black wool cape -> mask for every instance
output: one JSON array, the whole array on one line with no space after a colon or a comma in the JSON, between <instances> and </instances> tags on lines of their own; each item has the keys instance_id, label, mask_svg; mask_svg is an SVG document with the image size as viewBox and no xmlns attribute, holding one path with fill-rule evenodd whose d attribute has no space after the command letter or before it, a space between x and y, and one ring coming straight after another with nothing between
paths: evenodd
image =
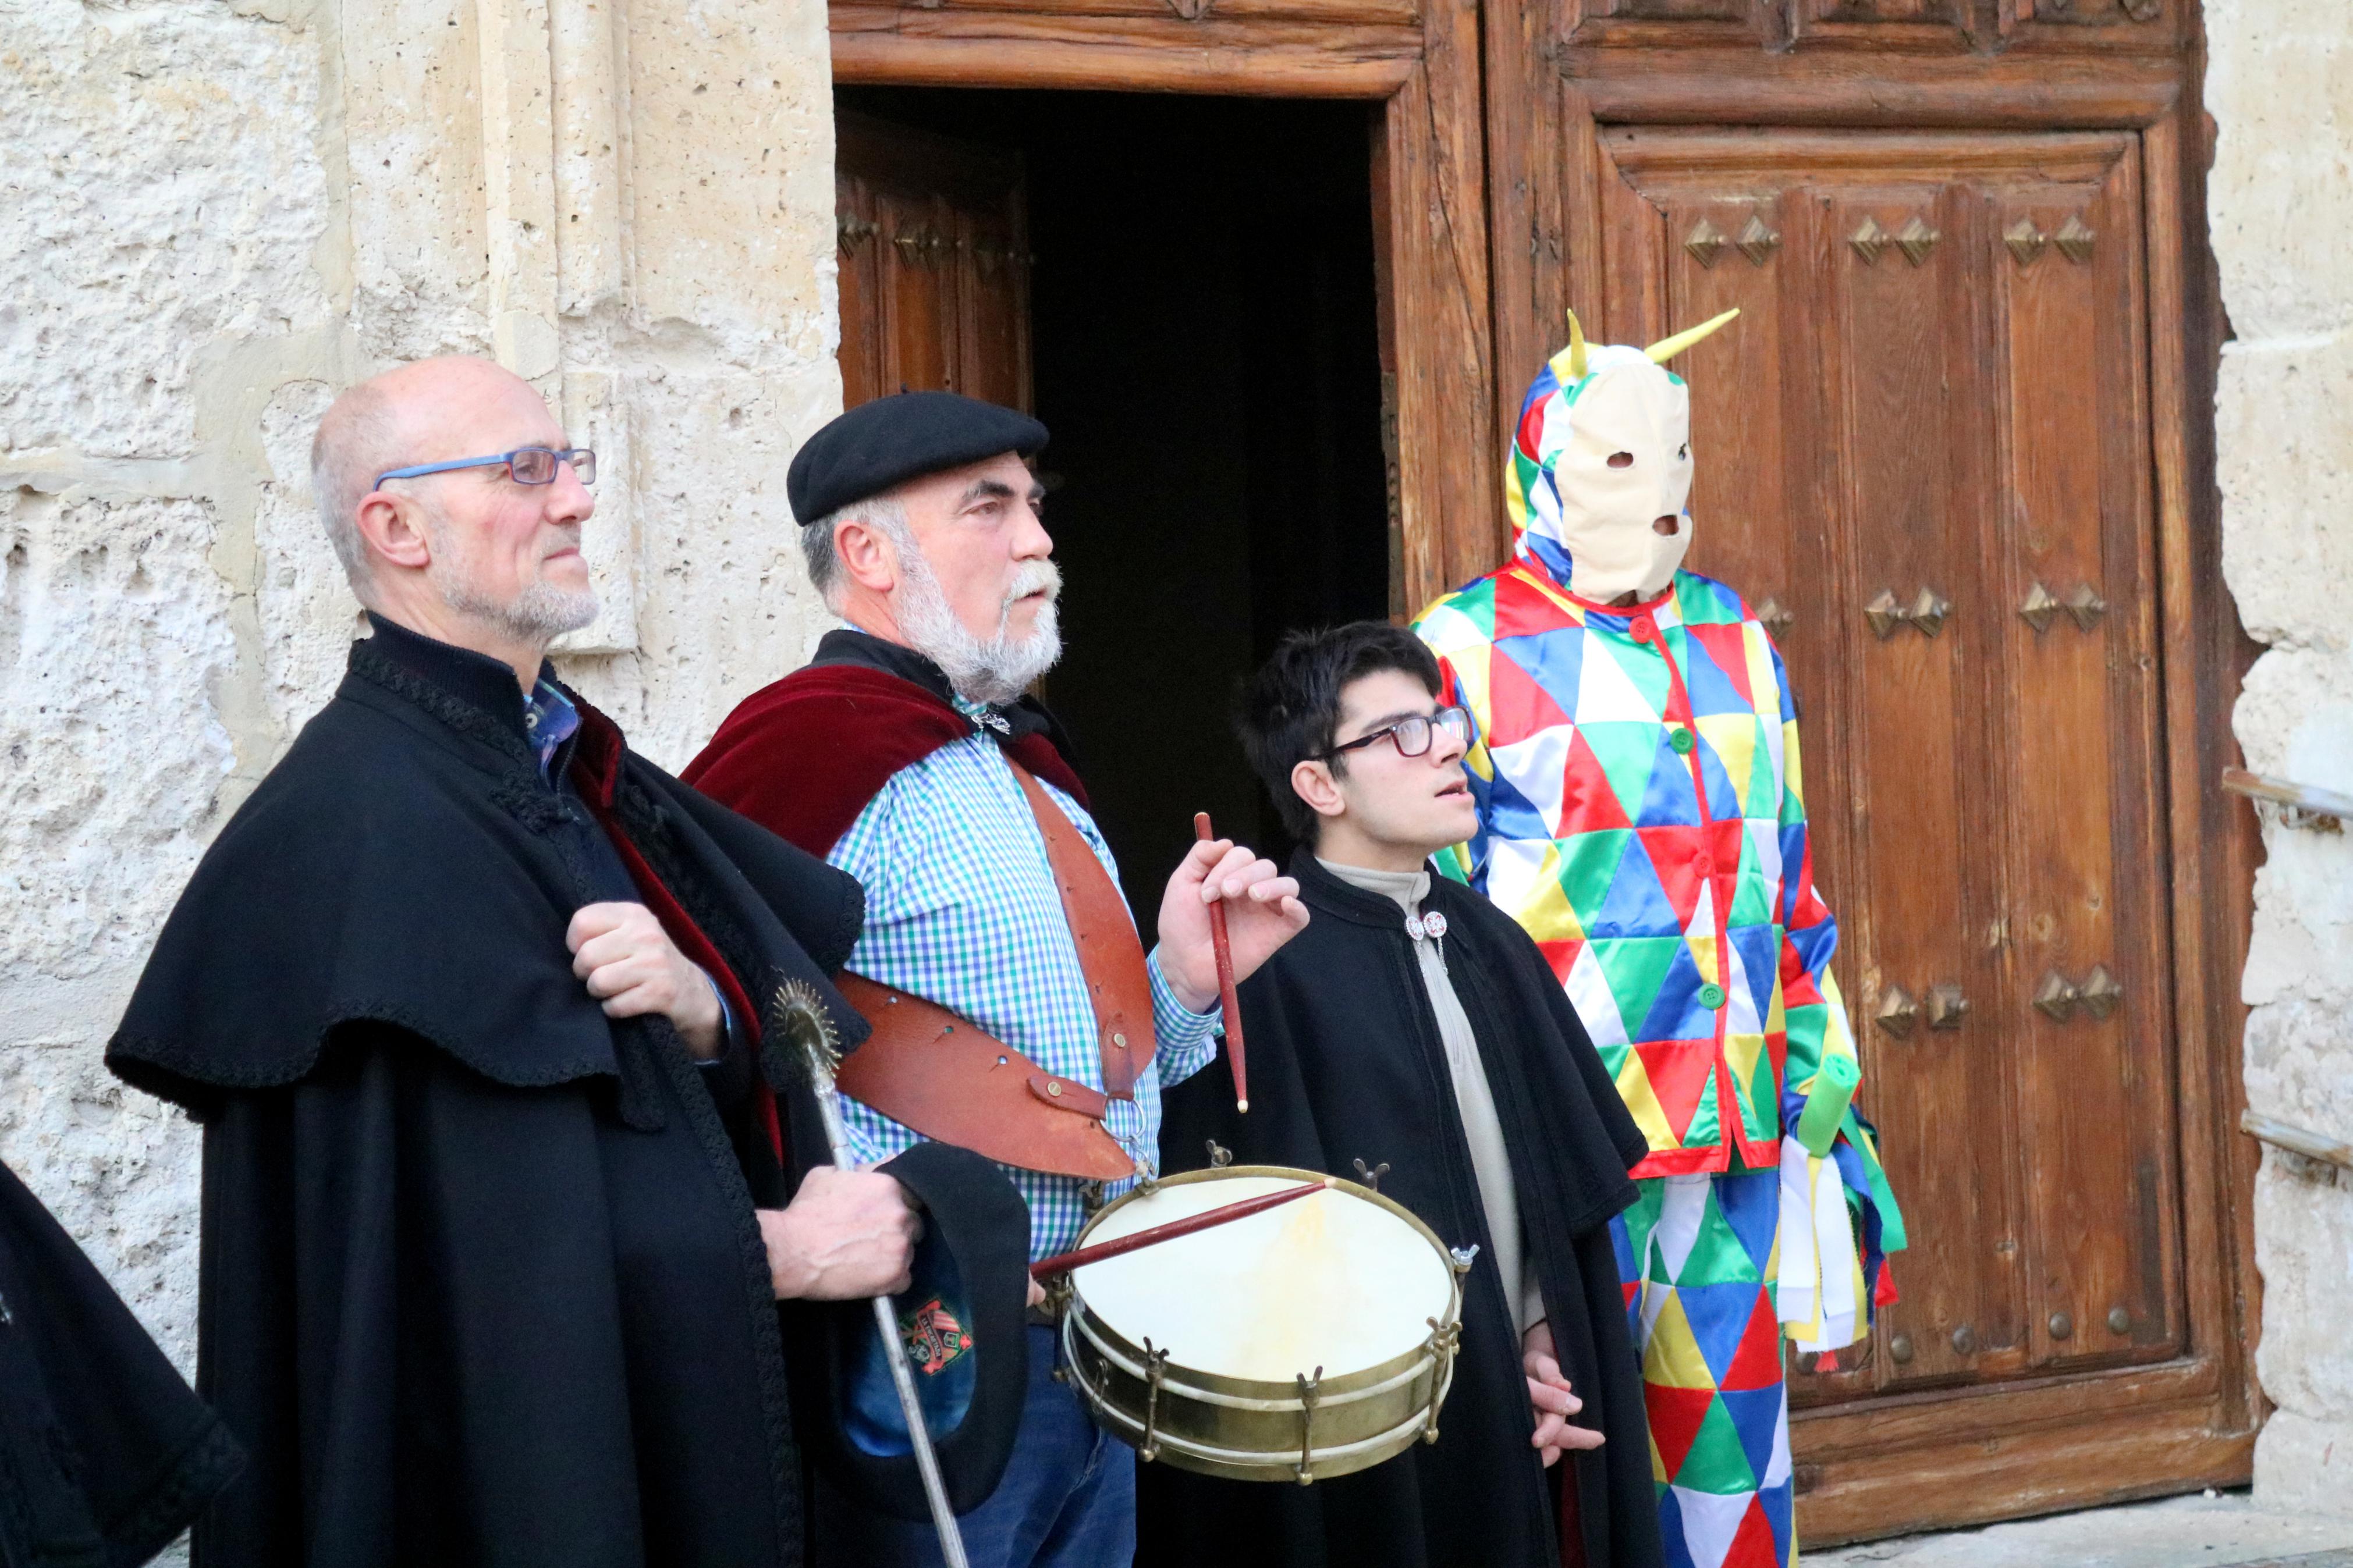
<instances>
[{"instance_id":1,"label":"black wool cape","mask_svg":"<svg viewBox=\"0 0 2353 1568\"><path fill-rule=\"evenodd\" d=\"M1577 1420L1607 1435L1602 1449L1567 1454L1548 1472L1529 1443L1534 1430L1517 1335L1503 1291L1441 1041L1398 904L1335 879L1303 849L1291 863L1312 921L1240 988L1252 1109L1238 1115L1228 1074L1206 1070L1167 1094L1161 1142L1166 1170L1200 1168L1212 1138L1240 1163L1276 1163L1348 1176L1387 1163L1378 1190L1415 1212L1449 1247L1481 1248L1465 1283L1462 1339L1438 1441L1354 1475L1304 1488L1206 1479L1155 1464L1140 1468L1139 1568L1550 1568L1560 1560L1560 1486L1571 1485L1588 1568L1654 1568L1662 1562L1638 1361L1630 1342L1607 1222L1636 1195L1627 1173L1646 1146L1548 966L1524 931L1481 896L1436 876L1422 908L1445 915L1444 961L1476 1037L1508 1150L1532 1273L1539 1286L1565 1373L1586 1404ZM1347 1302L1287 1303L1288 1310L1345 1313Z\"/></svg>"},{"instance_id":2,"label":"black wool cape","mask_svg":"<svg viewBox=\"0 0 2353 1568\"><path fill-rule=\"evenodd\" d=\"M651 1563L790 1568L803 1560L802 1487L778 1321L754 1207L781 1205L789 1184L741 1045L733 1094L691 1060L666 1019L608 1020L572 973L564 933L579 905L629 894L632 853L718 953L742 995L764 1003L786 980L814 988L849 1045L865 1030L828 984L860 929L863 896L854 881L693 793L622 747L617 730L584 701L569 793L543 784L523 734L520 693L507 668L387 626L355 647L342 688L218 836L170 919L107 1057L117 1074L189 1110L205 1134L198 1388L251 1456L248 1468L197 1524L194 1551L204 1568L639 1567ZM815 1107L774 1047L757 1063L806 1139Z\"/></svg>"},{"instance_id":3,"label":"black wool cape","mask_svg":"<svg viewBox=\"0 0 2353 1568\"><path fill-rule=\"evenodd\" d=\"M134 1568L162 1551L236 1473L243 1458L218 1418L204 1406L93 1265L12 1172L0 1165L0 1563L10 1568Z\"/></svg>"}]
</instances>

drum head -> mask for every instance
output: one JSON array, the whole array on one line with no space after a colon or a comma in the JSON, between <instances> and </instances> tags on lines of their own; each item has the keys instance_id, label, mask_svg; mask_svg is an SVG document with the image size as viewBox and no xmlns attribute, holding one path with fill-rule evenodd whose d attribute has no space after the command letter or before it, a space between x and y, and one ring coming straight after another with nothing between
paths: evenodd
<instances>
[{"instance_id":1,"label":"drum head","mask_svg":"<svg viewBox=\"0 0 2353 1568\"><path fill-rule=\"evenodd\" d=\"M1176 1364L1228 1377L1282 1384L1321 1369L1336 1377L1417 1351L1451 1313L1452 1277L1445 1258L1428 1237L1389 1209L1345 1192L1328 1189L1314 1196L1076 1270L1072 1280L1088 1310L1131 1344L1166 1349ZM1091 1246L1242 1199L1296 1186L1295 1177L1240 1174L1168 1184L1107 1212L1084 1237Z\"/></svg>"}]
</instances>

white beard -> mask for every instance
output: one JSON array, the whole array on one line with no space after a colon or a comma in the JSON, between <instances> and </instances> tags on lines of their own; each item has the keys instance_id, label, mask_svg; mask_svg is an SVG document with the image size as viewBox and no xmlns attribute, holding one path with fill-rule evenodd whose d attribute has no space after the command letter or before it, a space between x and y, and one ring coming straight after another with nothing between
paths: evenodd
<instances>
[{"instance_id":1,"label":"white beard","mask_svg":"<svg viewBox=\"0 0 2353 1568\"><path fill-rule=\"evenodd\" d=\"M1055 603L1061 584L1059 570L1049 559L1026 563L1018 570L1003 604L996 634L986 641L974 636L955 615L923 554L910 536L899 548L902 577L896 617L908 645L940 666L955 691L969 700L998 707L1012 702L1058 661L1061 649ZM1029 637L1012 641L1008 630L1011 610L1017 600L1041 590L1050 595Z\"/></svg>"}]
</instances>

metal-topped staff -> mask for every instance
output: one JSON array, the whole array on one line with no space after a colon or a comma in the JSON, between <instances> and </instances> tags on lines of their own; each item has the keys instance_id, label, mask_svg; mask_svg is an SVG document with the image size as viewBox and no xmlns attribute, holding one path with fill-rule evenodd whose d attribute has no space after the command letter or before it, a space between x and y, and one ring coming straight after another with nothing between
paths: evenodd
<instances>
[{"instance_id":1,"label":"metal-topped staff","mask_svg":"<svg viewBox=\"0 0 2353 1568\"><path fill-rule=\"evenodd\" d=\"M839 1058L830 1023L817 994L807 987L788 981L777 990L776 1014L788 1038L798 1047L809 1075L834 1164L844 1172L862 1169L851 1154L834 1078ZM914 1458L948 1568L970 1568L924 1417L889 1296L873 1297L871 1305Z\"/></svg>"},{"instance_id":2,"label":"metal-topped staff","mask_svg":"<svg viewBox=\"0 0 2353 1568\"><path fill-rule=\"evenodd\" d=\"M1208 911L1216 965L1219 983L1224 1031L1228 1046L1238 1112L1246 1114L1249 1109L1245 1049L1224 905L1222 896L1209 903ZM1195 821L1198 840L1208 843L1215 837L1208 814L1197 812Z\"/></svg>"}]
</instances>

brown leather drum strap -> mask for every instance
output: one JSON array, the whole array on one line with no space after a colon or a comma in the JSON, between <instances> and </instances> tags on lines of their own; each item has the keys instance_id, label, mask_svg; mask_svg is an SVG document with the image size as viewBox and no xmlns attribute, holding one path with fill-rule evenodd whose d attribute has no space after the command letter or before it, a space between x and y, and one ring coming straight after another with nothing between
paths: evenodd
<instances>
[{"instance_id":1,"label":"brown leather drum strap","mask_svg":"<svg viewBox=\"0 0 2353 1568\"><path fill-rule=\"evenodd\" d=\"M1146 957L1124 896L1079 832L1034 777L1008 757L1008 762L1023 791L1041 833L1088 988L1098 1026L1098 1047L1105 1091L1113 1098L1133 1100L1134 1085L1156 1052L1150 978Z\"/></svg>"},{"instance_id":2,"label":"brown leather drum strap","mask_svg":"<svg viewBox=\"0 0 2353 1568\"><path fill-rule=\"evenodd\" d=\"M1134 1165L1103 1124L1110 1104L1104 1095L1077 1081L1055 1077L959 1016L923 998L846 971L835 981L839 991L872 1027L869 1038L846 1057L837 1073L837 1085L844 1092L928 1138L964 1147L1005 1164L1091 1180L1118 1180L1134 1174Z\"/></svg>"}]
</instances>

